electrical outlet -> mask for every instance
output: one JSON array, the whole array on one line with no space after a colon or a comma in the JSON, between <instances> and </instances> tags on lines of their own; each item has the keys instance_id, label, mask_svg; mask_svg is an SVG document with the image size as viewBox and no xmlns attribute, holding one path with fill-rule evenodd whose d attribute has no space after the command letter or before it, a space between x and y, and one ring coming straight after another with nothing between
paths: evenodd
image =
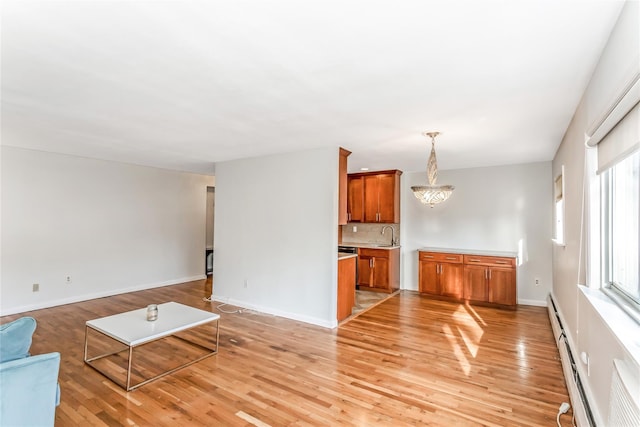
<instances>
[{"instance_id":1,"label":"electrical outlet","mask_svg":"<svg viewBox=\"0 0 640 427\"><path fill-rule=\"evenodd\" d=\"M32 291L35 292L39 292L39 285L38 283L34 283L32 286Z\"/></svg>"},{"instance_id":2,"label":"electrical outlet","mask_svg":"<svg viewBox=\"0 0 640 427\"><path fill-rule=\"evenodd\" d=\"M357 226L353 226L352 230L354 231L352 232L357 232Z\"/></svg>"},{"instance_id":3,"label":"electrical outlet","mask_svg":"<svg viewBox=\"0 0 640 427\"><path fill-rule=\"evenodd\" d=\"M67 275L66 278L66 283L68 284L72 283L72 279L71 276Z\"/></svg>"},{"instance_id":4,"label":"electrical outlet","mask_svg":"<svg viewBox=\"0 0 640 427\"><path fill-rule=\"evenodd\" d=\"M244 282L244 288L248 288L248 279L245 279Z\"/></svg>"},{"instance_id":5,"label":"electrical outlet","mask_svg":"<svg viewBox=\"0 0 640 427\"><path fill-rule=\"evenodd\" d=\"M580 357L581 361L586 365L587 369L587 376L590 376L590 360L589 355L585 352L581 352Z\"/></svg>"},{"instance_id":6,"label":"electrical outlet","mask_svg":"<svg viewBox=\"0 0 640 427\"><path fill-rule=\"evenodd\" d=\"M540 279L536 278L535 279L535 286L539 286L540 284Z\"/></svg>"}]
</instances>

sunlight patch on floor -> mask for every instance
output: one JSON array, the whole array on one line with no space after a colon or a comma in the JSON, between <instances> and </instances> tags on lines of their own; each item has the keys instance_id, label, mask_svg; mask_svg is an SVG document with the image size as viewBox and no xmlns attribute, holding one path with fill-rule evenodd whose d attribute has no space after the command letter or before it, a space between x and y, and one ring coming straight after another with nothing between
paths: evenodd
<instances>
[{"instance_id":1,"label":"sunlight patch on floor","mask_svg":"<svg viewBox=\"0 0 640 427\"><path fill-rule=\"evenodd\" d=\"M459 363L462 370L466 376L469 376L471 369L471 365L462 348L458 342L451 327L446 323L443 327L444 333L451 345L453 352Z\"/></svg>"},{"instance_id":2,"label":"sunlight patch on floor","mask_svg":"<svg viewBox=\"0 0 640 427\"><path fill-rule=\"evenodd\" d=\"M476 322L478 324L482 326L487 326L486 322L483 320L473 307L467 304L463 305L465 306L461 306Z\"/></svg>"},{"instance_id":3,"label":"sunlight patch on floor","mask_svg":"<svg viewBox=\"0 0 640 427\"><path fill-rule=\"evenodd\" d=\"M242 411L238 411L235 415L253 425L259 427L271 427L269 424L265 423L254 417Z\"/></svg>"},{"instance_id":4,"label":"sunlight patch on floor","mask_svg":"<svg viewBox=\"0 0 640 427\"><path fill-rule=\"evenodd\" d=\"M453 349L453 353L458 360L464 373L468 376L471 371L471 364L469 360L477 357L484 330L483 328L486 324L472 307L460 305L452 315L452 325L447 324L443 326L443 330Z\"/></svg>"},{"instance_id":5,"label":"sunlight patch on floor","mask_svg":"<svg viewBox=\"0 0 640 427\"><path fill-rule=\"evenodd\" d=\"M520 359L520 366L524 367L528 367L528 360L526 352L527 348L526 343L521 340L520 340L517 345L517 349L518 355Z\"/></svg>"},{"instance_id":6,"label":"sunlight patch on floor","mask_svg":"<svg viewBox=\"0 0 640 427\"><path fill-rule=\"evenodd\" d=\"M466 306L459 306L454 315L454 319L461 321L457 326L460 336L472 356L476 358L484 331L482 326L486 325L482 319L477 314L473 308ZM482 325L478 323L478 321L482 322Z\"/></svg>"},{"instance_id":7,"label":"sunlight patch on floor","mask_svg":"<svg viewBox=\"0 0 640 427\"><path fill-rule=\"evenodd\" d=\"M479 339L473 338L466 334L466 332L459 326L455 326L458 332L468 351L474 359L476 357L479 347ZM479 335L482 336L482 334Z\"/></svg>"}]
</instances>

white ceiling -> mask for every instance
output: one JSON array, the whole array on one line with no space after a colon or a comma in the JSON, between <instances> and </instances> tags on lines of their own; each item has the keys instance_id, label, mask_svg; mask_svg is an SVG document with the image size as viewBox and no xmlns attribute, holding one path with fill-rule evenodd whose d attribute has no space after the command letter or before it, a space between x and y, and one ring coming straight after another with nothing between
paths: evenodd
<instances>
[{"instance_id":1,"label":"white ceiling","mask_svg":"<svg viewBox=\"0 0 640 427\"><path fill-rule=\"evenodd\" d=\"M57 1L3 0L1 14L2 144L13 146L203 173L213 173L214 162L329 146L342 146L352 151L348 168L424 170L429 146L421 131L438 130L443 133L436 141L440 170L552 160L623 4L612 0L400 1L343 0L339 1L262 0L185 1Z\"/></svg>"}]
</instances>

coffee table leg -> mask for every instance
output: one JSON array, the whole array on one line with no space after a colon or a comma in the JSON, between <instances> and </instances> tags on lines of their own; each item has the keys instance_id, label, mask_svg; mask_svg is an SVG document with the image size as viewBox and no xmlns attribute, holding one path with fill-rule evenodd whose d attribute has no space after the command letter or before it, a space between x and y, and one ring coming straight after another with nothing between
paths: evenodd
<instances>
[{"instance_id":1,"label":"coffee table leg","mask_svg":"<svg viewBox=\"0 0 640 427\"><path fill-rule=\"evenodd\" d=\"M88 326L85 326L85 334L84 353L84 362L87 362L88 358L87 359L88 343Z\"/></svg>"},{"instance_id":2,"label":"coffee table leg","mask_svg":"<svg viewBox=\"0 0 640 427\"><path fill-rule=\"evenodd\" d=\"M217 353L219 348L219 325L220 319L217 319L216 322L216 342L215 353Z\"/></svg>"},{"instance_id":3,"label":"coffee table leg","mask_svg":"<svg viewBox=\"0 0 640 427\"><path fill-rule=\"evenodd\" d=\"M127 375L126 390L129 391L133 388L130 387L131 371L133 353L133 347L129 345L129 353L128 362Z\"/></svg>"}]
</instances>

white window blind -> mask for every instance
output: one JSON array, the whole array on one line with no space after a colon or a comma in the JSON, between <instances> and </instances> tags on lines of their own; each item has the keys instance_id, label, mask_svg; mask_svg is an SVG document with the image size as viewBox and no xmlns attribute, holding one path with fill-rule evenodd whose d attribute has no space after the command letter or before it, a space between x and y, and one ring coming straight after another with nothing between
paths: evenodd
<instances>
[{"instance_id":1,"label":"white window blind","mask_svg":"<svg viewBox=\"0 0 640 427\"><path fill-rule=\"evenodd\" d=\"M597 144L598 158L598 174L609 168L629 155L634 151L640 148L640 102L626 114L626 116Z\"/></svg>"},{"instance_id":2,"label":"white window blind","mask_svg":"<svg viewBox=\"0 0 640 427\"><path fill-rule=\"evenodd\" d=\"M597 145L598 169L600 177L600 198L601 286L624 309L634 317L640 314L640 278L639 274L640 256L640 103L637 103L623 118Z\"/></svg>"}]
</instances>

